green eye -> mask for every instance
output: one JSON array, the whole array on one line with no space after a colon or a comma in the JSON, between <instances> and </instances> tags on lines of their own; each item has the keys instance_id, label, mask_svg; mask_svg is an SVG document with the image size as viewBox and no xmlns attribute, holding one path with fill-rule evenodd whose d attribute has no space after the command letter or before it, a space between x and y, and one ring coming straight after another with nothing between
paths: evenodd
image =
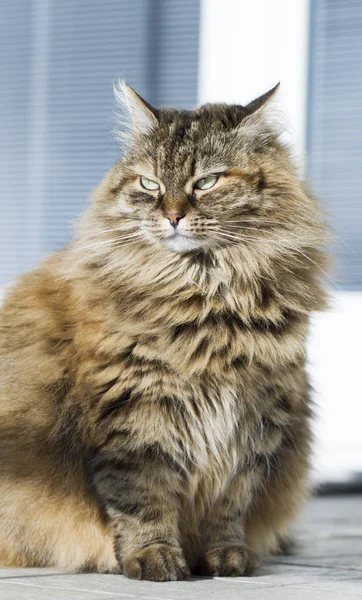
<instances>
[{"instance_id":1,"label":"green eye","mask_svg":"<svg viewBox=\"0 0 362 600\"><path fill-rule=\"evenodd\" d=\"M197 181L195 185L195 188L201 190L206 190L212 188L216 183L218 179L218 175L209 175Z\"/></svg>"},{"instance_id":2,"label":"green eye","mask_svg":"<svg viewBox=\"0 0 362 600\"><path fill-rule=\"evenodd\" d=\"M142 186L143 187L148 190L152 191L159 190L160 187L158 183L157 182L152 180L145 177L140 177L140 182Z\"/></svg>"}]
</instances>

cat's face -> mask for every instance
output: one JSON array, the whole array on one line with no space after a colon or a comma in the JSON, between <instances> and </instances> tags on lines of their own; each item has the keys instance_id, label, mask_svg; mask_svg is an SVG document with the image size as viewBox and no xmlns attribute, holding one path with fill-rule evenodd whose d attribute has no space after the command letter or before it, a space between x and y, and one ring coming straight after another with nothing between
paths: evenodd
<instances>
[{"instance_id":1,"label":"cat's face","mask_svg":"<svg viewBox=\"0 0 362 600\"><path fill-rule=\"evenodd\" d=\"M157 245L179 253L238 244L251 244L279 223L292 223L297 217L292 187L296 184L286 152L278 141L277 136L264 122L262 107L273 94L273 90L246 107L221 105L206 105L195 111L157 110L150 107L131 90L127 88L122 91L127 97L133 121L131 140L126 156L115 171L113 192L107 206L108 216L113 218L112 225L119 223L121 228L133 235L132 240L141 240L152 246Z\"/></svg>"},{"instance_id":2,"label":"cat's face","mask_svg":"<svg viewBox=\"0 0 362 600\"><path fill-rule=\"evenodd\" d=\"M157 127L143 138L143 143L135 146L126 160L125 169L126 180L119 199L120 209L130 217L137 217L142 234L152 243L162 244L172 250L180 252L201 248L207 248L233 241L225 236L230 230L231 221L256 213L261 209L262 201L260 194L264 184L261 166L256 162L251 165L237 133L230 127L219 122L215 117L215 106L213 111L205 110L195 113L167 113L167 119L160 113ZM227 110L219 109L226 117Z\"/></svg>"}]
</instances>

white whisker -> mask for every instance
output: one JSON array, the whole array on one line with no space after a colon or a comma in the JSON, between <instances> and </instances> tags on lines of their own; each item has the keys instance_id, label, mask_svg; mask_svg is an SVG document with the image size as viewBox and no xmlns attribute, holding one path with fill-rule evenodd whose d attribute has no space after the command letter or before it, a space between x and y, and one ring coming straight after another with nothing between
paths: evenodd
<instances>
[{"instance_id":1,"label":"white whisker","mask_svg":"<svg viewBox=\"0 0 362 600\"><path fill-rule=\"evenodd\" d=\"M116 227L118 228L106 229L108 230L103 230L88 234L89 235L82 235L82 239L91 237L103 235L103 234L116 231L120 233L122 232L122 228L121 230L120 227Z\"/></svg>"},{"instance_id":2,"label":"white whisker","mask_svg":"<svg viewBox=\"0 0 362 600\"><path fill-rule=\"evenodd\" d=\"M226 232L217 231L216 234L221 235L233 241L237 241L241 242L245 241L270 242L277 244L281 241L284 243L284 247L296 252L305 258L317 267L333 284L339 291L341 289L338 285L320 265L311 258L305 254L299 249L289 243L289 241L282 238L278 237L278 240L262 238L255 238L243 236L238 238L237 236L230 234Z\"/></svg>"},{"instance_id":3,"label":"white whisker","mask_svg":"<svg viewBox=\"0 0 362 600\"><path fill-rule=\"evenodd\" d=\"M132 236L133 239L122 240L122 239L111 240L97 244L86 247L79 248L79 250L83 250L88 247L88 250L72 268L65 279L56 296L58 296L66 284L70 279L72 274L79 265L89 257L93 249L93 248L97 248L107 242L111 249L119 247L131 245L139 242L142 236L136 235Z\"/></svg>"},{"instance_id":4,"label":"white whisker","mask_svg":"<svg viewBox=\"0 0 362 600\"><path fill-rule=\"evenodd\" d=\"M223 221L223 224L228 224L228 228L239 229L252 229L260 231L264 231L263 225L274 225L274 224L286 226L293 232L292 227L296 227L315 232L314 228L310 226L302 224L296 223L290 223L282 221L271 220L253 219L248 219L241 222L245 224L252 222L258 223L263 227L244 227L243 225L235 224L238 221ZM343 239L342 237L329 232L329 236L340 241L345 247L355 255L357 255L354 249L349 246Z\"/></svg>"},{"instance_id":5,"label":"white whisker","mask_svg":"<svg viewBox=\"0 0 362 600\"><path fill-rule=\"evenodd\" d=\"M124 241L126 241L135 237L140 237L138 233L133 234L116 238L109 240L104 240L104 241L89 245L80 247L71 248L71 251L80 251L85 249L89 249L96 248L100 246L109 244L113 242Z\"/></svg>"}]
</instances>

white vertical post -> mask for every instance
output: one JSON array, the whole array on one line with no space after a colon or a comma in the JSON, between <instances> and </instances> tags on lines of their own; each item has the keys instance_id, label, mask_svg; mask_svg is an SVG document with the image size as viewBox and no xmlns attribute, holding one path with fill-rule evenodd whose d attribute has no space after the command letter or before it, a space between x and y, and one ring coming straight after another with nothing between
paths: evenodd
<instances>
[{"instance_id":1,"label":"white vertical post","mask_svg":"<svg viewBox=\"0 0 362 600\"><path fill-rule=\"evenodd\" d=\"M201 0L201 34L199 102L228 102L244 104L271 88L279 81L281 82L278 105L289 121L290 137L299 159L304 156L306 137L306 113L308 66L309 10L309 0L218 0Z\"/></svg>"}]
</instances>

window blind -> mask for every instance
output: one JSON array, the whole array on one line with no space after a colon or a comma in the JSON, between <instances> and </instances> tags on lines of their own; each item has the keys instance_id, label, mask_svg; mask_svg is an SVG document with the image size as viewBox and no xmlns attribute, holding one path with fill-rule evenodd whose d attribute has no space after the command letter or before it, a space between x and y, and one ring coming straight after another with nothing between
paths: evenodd
<instances>
[{"instance_id":1,"label":"window blind","mask_svg":"<svg viewBox=\"0 0 362 600\"><path fill-rule=\"evenodd\" d=\"M199 0L29 0L2 0L0 8L0 222L0 285L6 284L19 274L35 267L40 258L66 244L71 234L71 224L81 212L90 194L107 170L121 155L111 134L115 123L112 86L115 75L122 77L151 103L187 108L195 106L197 99L199 23Z\"/></svg>"},{"instance_id":2,"label":"window blind","mask_svg":"<svg viewBox=\"0 0 362 600\"><path fill-rule=\"evenodd\" d=\"M362 3L358 0L312 0L311 9L310 80L308 131L309 176L314 190L324 201L334 233L339 239L335 239L335 252L337 256L336 277L338 286L345 290L362 290Z\"/></svg>"}]
</instances>

